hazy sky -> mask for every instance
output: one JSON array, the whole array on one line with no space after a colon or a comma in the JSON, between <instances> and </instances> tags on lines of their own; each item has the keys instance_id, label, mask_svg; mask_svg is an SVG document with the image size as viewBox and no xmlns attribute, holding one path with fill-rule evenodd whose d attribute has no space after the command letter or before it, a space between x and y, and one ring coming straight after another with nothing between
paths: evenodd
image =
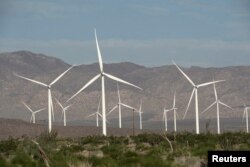
<instances>
[{"instance_id":1,"label":"hazy sky","mask_svg":"<svg viewBox=\"0 0 250 167\"><path fill-rule=\"evenodd\" d=\"M26 0L0 0L0 52L6 52L20 50L27 50L38 53L42 53L62 59L69 63L87 64L97 62L97 56L94 39L94 28L96 28L103 58L105 63L128 61L147 66L158 66L170 64L173 58L178 64L186 66L215 66L250 65L250 0L98 0Z\"/></svg>"}]
</instances>

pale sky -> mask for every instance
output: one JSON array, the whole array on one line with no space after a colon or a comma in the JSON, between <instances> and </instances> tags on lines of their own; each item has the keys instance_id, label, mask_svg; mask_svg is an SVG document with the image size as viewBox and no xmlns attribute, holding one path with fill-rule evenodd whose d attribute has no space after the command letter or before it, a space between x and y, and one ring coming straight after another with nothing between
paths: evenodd
<instances>
[{"instance_id":1,"label":"pale sky","mask_svg":"<svg viewBox=\"0 0 250 167\"><path fill-rule=\"evenodd\" d=\"M152 0L53 0L0 0L0 52L7 52L21 50L28 50L37 53L43 53L50 56L57 57L68 63L87 64L97 62L97 56L94 39L94 28L96 28L103 58L105 63L123 62L125 61L147 66L158 66L171 64L172 59L181 65L186 66L220 67L227 66L250 65L250 1L246 0Z\"/></svg>"}]
</instances>

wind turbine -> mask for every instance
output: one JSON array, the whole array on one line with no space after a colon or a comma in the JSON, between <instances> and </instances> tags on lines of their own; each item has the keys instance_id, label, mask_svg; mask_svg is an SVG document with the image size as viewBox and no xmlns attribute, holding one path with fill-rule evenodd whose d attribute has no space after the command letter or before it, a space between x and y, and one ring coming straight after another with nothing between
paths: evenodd
<instances>
[{"instance_id":1,"label":"wind turbine","mask_svg":"<svg viewBox=\"0 0 250 167\"><path fill-rule=\"evenodd\" d=\"M96 126L99 127L99 117L102 117L100 113L99 114L100 102L101 102L99 99L98 107L96 112L87 116L87 118L95 115L96 117Z\"/></svg>"},{"instance_id":2,"label":"wind turbine","mask_svg":"<svg viewBox=\"0 0 250 167\"><path fill-rule=\"evenodd\" d=\"M35 114L39 112L44 110L46 108L44 108L34 111L25 103L23 101L24 106L30 111L32 115L31 114L30 123L31 121L34 125L35 123Z\"/></svg>"},{"instance_id":3,"label":"wind turbine","mask_svg":"<svg viewBox=\"0 0 250 167\"><path fill-rule=\"evenodd\" d=\"M72 107L72 104L68 105L69 106L63 107L63 105L58 101L59 100L55 98L56 101L61 108L62 110L63 118L64 122L64 126L66 126L66 112L71 105Z\"/></svg>"},{"instance_id":4,"label":"wind turbine","mask_svg":"<svg viewBox=\"0 0 250 167\"><path fill-rule=\"evenodd\" d=\"M134 114L136 110L135 108L123 103L120 103L121 105L127 108L132 110L132 112L133 116L132 114L133 120L132 124L133 132L133 137L135 133L134 117Z\"/></svg>"},{"instance_id":5,"label":"wind turbine","mask_svg":"<svg viewBox=\"0 0 250 167\"><path fill-rule=\"evenodd\" d=\"M204 83L196 85L180 68L173 60L173 63L184 76L191 84L193 87L193 89L189 100L188 105L183 118L184 119L188 110L190 104L194 94L195 94L195 105L196 121L196 134L199 134L199 116L198 99L198 89L201 87L207 86L212 84L215 83L225 81L223 80L216 81Z\"/></svg>"},{"instance_id":6,"label":"wind turbine","mask_svg":"<svg viewBox=\"0 0 250 167\"><path fill-rule=\"evenodd\" d=\"M105 77L106 77L119 82L132 86L142 90L141 88L128 82L114 76L104 72L103 65L103 63L100 50L99 47L96 31L97 30L94 30L95 34L95 38L97 50L98 57L100 70L100 74L99 74L94 77L87 83L76 93L70 98L69 97L68 101L72 99L73 98L90 85L99 78L101 77L102 96L102 114L101 114L103 118L102 123L103 131L103 135L105 136L107 135L106 120L106 110L105 93Z\"/></svg>"},{"instance_id":7,"label":"wind turbine","mask_svg":"<svg viewBox=\"0 0 250 167\"><path fill-rule=\"evenodd\" d=\"M220 116L219 105L222 105L232 110L233 110L231 107L224 103L219 100L218 97L216 88L215 83L213 84L215 97L215 102L214 102L204 110L201 114L205 113L207 111L213 106L216 104L217 112L217 133L220 134Z\"/></svg>"},{"instance_id":8,"label":"wind turbine","mask_svg":"<svg viewBox=\"0 0 250 167\"><path fill-rule=\"evenodd\" d=\"M244 107L243 120L245 116L246 118L246 132L249 133L248 119L248 109L250 109L250 107L247 107L244 103Z\"/></svg>"},{"instance_id":9,"label":"wind turbine","mask_svg":"<svg viewBox=\"0 0 250 167\"><path fill-rule=\"evenodd\" d=\"M118 83L117 82L117 87L118 99L118 103L106 114L108 115L112 113L116 108L118 108L119 118L119 128L123 127L122 126L121 111L121 101L119 87Z\"/></svg>"},{"instance_id":10,"label":"wind turbine","mask_svg":"<svg viewBox=\"0 0 250 167\"><path fill-rule=\"evenodd\" d=\"M175 111L179 108L176 108L176 91L174 94L173 106L172 109L174 112L174 131L176 132L177 131L176 118L177 116L179 119L178 113Z\"/></svg>"},{"instance_id":11,"label":"wind turbine","mask_svg":"<svg viewBox=\"0 0 250 167\"><path fill-rule=\"evenodd\" d=\"M25 80L38 84L47 88L48 90L48 125L49 133L51 132L52 128L51 113L53 113L53 105L51 91L51 87L61 78L71 69L75 66L72 66L69 68L56 78L49 84L47 84L31 79L21 76L17 74L13 74L16 76Z\"/></svg>"},{"instance_id":12,"label":"wind turbine","mask_svg":"<svg viewBox=\"0 0 250 167\"><path fill-rule=\"evenodd\" d=\"M176 111L177 109L175 105L176 105L176 91L174 94L173 105L174 106L170 109L164 109L167 107L164 108L163 117L163 121L165 125L165 129L167 132L167 113L171 111L174 111L174 130L176 133L176 128L177 130L176 125L176 117L180 118L179 117L179 116L177 112Z\"/></svg>"}]
</instances>

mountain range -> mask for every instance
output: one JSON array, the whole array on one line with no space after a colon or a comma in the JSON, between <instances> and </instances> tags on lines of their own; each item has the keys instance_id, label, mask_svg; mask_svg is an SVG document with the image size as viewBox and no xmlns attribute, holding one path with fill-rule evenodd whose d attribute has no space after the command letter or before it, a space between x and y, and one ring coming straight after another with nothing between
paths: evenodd
<instances>
[{"instance_id":1,"label":"mountain range","mask_svg":"<svg viewBox=\"0 0 250 167\"><path fill-rule=\"evenodd\" d=\"M0 53L0 117L5 118L11 118L29 121L30 114L23 105L22 102L29 104L31 108L36 109L42 108L47 106L47 89L36 84L21 79L15 76L14 73L46 83L50 82L71 65L59 59L41 54L33 53L29 51L15 51L17 52ZM192 89L190 84L178 70L174 65L167 65L159 67L147 67L128 62L104 64L105 71L116 76L143 88L143 91L121 84L119 84L122 101L138 109L142 99L142 108L144 121L162 121L163 107L172 108L174 92L176 91L176 106L178 109L178 113L181 118L184 114ZM216 85L219 97L223 102L235 109L232 111L227 108L221 107L221 117L228 118L241 117L243 113L243 103L248 104L250 100L250 66L237 66L218 68L211 67L207 68L193 66L189 68L182 68L185 73L197 84L214 80L227 80ZM52 95L58 99L63 104L73 104L67 114L69 121L90 120L94 120L96 118L86 118L86 116L96 111L100 97L101 82L99 79L85 90L68 103L66 101L93 77L99 73L99 65L95 63L93 64L84 64L76 66L52 87ZM106 78L106 84L107 110L109 110L118 103L117 94L117 83ZM210 105L214 100L213 86L209 86L199 89L199 104L200 112ZM216 118L216 108L215 107L200 116L204 118ZM55 113L57 121L61 121L61 111L58 105L54 102ZM186 117L190 119L194 118L194 101L192 101L190 108ZM47 120L47 112L37 113L37 120ZM122 116L130 119L131 115L131 111L122 108ZM118 118L118 112L113 112L108 119L114 119ZM173 119L173 114L169 112L169 119Z\"/></svg>"}]
</instances>

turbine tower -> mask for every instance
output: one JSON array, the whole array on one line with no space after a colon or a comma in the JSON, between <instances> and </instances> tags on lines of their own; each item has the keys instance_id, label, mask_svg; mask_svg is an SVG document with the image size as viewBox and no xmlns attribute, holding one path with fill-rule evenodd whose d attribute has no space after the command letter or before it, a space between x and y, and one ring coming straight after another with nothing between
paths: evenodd
<instances>
[{"instance_id":1,"label":"turbine tower","mask_svg":"<svg viewBox=\"0 0 250 167\"><path fill-rule=\"evenodd\" d=\"M200 133L199 128L199 115L198 98L198 89L205 86L211 85L211 84L224 81L224 80L215 81L211 82L204 83L196 85L180 68L173 60L173 63L177 68L191 84L193 87L193 89L189 100L188 105L183 118L184 119L189 108L189 106L193 97L194 93L195 95L195 106L196 122L196 134L199 134Z\"/></svg>"},{"instance_id":2,"label":"turbine tower","mask_svg":"<svg viewBox=\"0 0 250 167\"><path fill-rule=\"evenodd\" d=\"M217 112L217 133L220 134L220 116L219 105L222 105L232 110L233 110L231 107L224 103L219 100L218 97L216 88L215 83L213 84L215 97L215 102L214 102L204 110L201 114L205 113L207 111L213 106L216 104Z\"/></svg>"},{"instance_id":3,"label":"turbine tower","mask_svg":"<svg viewBox=\"0 0 250 167\"><path fill-rule=\"evenodd\" d=\"M34 125L35 123L35 114L39 112L44 110L46 108L44 108L34 111L25 103L23 101L24 106L30 111L32 115L31 114L30 123L31 121Z\"/></svg>"},{"instance_id":4,"label":"turbine tower","mask_svg":"<svg viewBox=\"0 0 250 167\"><path fill-rule=\"evenodd\" d=\"M68 105L69 106L63 107L62 104L58 101L59 100L55 98L56 101L61 108L62 109L62 113L64 122L64 126L66 126L66 112L71 105L72 107L72 104Z\"/></svg>"},{"instance_id":5,"label":"turbine tower","mask_svg":"<svg viewBox=\"0 0 250 167\"><path fill-rule=\"evenodd\" d=\"M249 133L249 127L248 124L249 126L248 121L248 109L250 109L250 107L249 107L244 104L244 107L243 120L245 116L246 118L246 132Z\"/></svg>"},{"instance_id":6,"label":"turbine tower","mask_svg":"<svg viewBox=\"0 0 250 167\"><path fill-rule=\"evenodd\" d=\"M99 78L101 77L101 81L102 95L102 114L101 114L103 119L102 122L103 131L103 135L105 136L107 135L106 120L106 108L105 91L105 77L109 78L118 82L120 82L134 87L142 90L141 88L128 82L114 76L104 72L103 65L103 63L101 53L99 47L96 31L95 29L95 38L97 50L98 58L99 62L100 74L99 74L94 77L76 93L69 99L68 100L68 101L72 99L73 98L90 85Z\"/></svg>"},{"instance_id":7,"label":"turbine tower","mask_svg":"<svg viewBox=\"0 0 250 167\"><path fill-rule=\"evenodd\" d=\"M165 109L164 107L163 114L163 122L165 126L165 131L167 131L167 113L173 109Z\"/></svg>"},{"instance_id":8,"label":"turbine tower","mask_svg":"<svg viewBox=\"0 0 250 167\"><path fill-rule=\"evenodd\" d=\"M96 117L96 126L99 127L99 117L102 117L100 113L99 114L100 102L101 102L99 99L98 107L96 112L87 116L87 118L95 115Z\"/></svg>"},{"instance_id":9,"label":"turbine tower","mask_svg":"<svg viewBox=\"0 0 250 167\"><path fill-rule=\"evenodd\" d=\"M139 110L138 109L139 116L140 126L140 130L142 130L142 116L143 112L141 111L142 105L142 101L141 99Z\"/></svg>"},{"instance_id":10,"label":"turbine tower","mask_svg":"<svg viewBox=\"0 0 250 167\"><path fill-rule=\"evenodd\" d=\"M51 132L52 128L51 112L52 114L53 112L53 105L51 91L51 87L61 78L71 69L75 66L72 66L69 68L56 78L49 84L47 84L31 79L21 76L17 74L13 74L16 76L23 79L40 85L47 88L48 90L48 125L49 133Z\"/></svg>"}]
</instances>

